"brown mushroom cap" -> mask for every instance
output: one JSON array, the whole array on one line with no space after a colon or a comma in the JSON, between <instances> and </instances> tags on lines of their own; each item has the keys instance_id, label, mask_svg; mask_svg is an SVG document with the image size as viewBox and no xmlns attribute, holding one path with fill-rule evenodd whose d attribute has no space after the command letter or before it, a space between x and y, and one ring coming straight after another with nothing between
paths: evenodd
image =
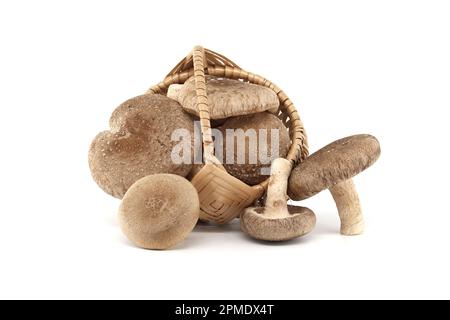
<instances>
[{"instance_id":1,"label":"brown mushroom cap","mask_svg":"<svg viewBox=\"0 0 450 320\"><path fill-rule=\"evenodd\" d=\"M289 240L308 234L314 229L316 222L316 218L314 212L307 208L295 206L287 206L290 214L283 217L277 216L271 216L264 207L248 208L241 217L241 227L244 232L256 239L268 241L284 241Z\"/></svg>"},{"instance_id":2,"label":"brown mushroom cap","mask_svg":"<svg viewBox=\"0 0 450 320\"><path fill-rule=\"evenodd\" d=\"M292 200L304 200L322 191L351 178L371 166L379 158L380 152L380 146L378 140L373 136L366 134L361 134L348 137L338 140L328 145L311 155L293 169L289 181L288 194Z\"/></svg>"},{"instance_id":3,"label":"brown mushroom cap","mask_svg":"<svg viewBox=\"0 0 450 320\"><path fill-rule=\"evenodd\" d=\"M269 177L268 175L262 175L261 169L268 168L267 173L270 173L270 163L275 159L279 157L286 157L290 146L290 139L288 131L280 119L274 115L266 112L246 116L231 118L227 120L223 126L219 128L224 138L223 148L224 166L228 173L250 185L255 185L261 183ZM238 146L237 139L234 139L234 163L227 163L226 158L227 146L232 143L226 140L227 129L232 129L234 130L241 129L245 132L250 129L256 130L256 144L253 140L252 144L256 147L256 154L251 154L257 156L257 163L250 163L249 151L251 151L250 144L251 140L247 135L245 138L245 147L243 156L245 160L245 164L238 164ZM272 135L271 129L278 129L278 137L279 143L278 154L271 154L272 146L271 147ZM260 129L266 129L266 145L260 145ZM269 156L270 162L266 163L262 163L259 154L260 150ZM236 130L234 135L237 136Z\"/></svg>"},{"instance_id":4,"label":"brown mushroom cap","mask_svg":"<svg viewBox=\"0 0 450 320\"><path fill-rule=\"evenodd\" d=\"M210 109L210 119L222 119L266 111L277 112L280 102L275 92L269 88L236 80L219 78L211 76L206 76L206 82L207 93ZM168 96L178 101L186 111L198 116L199 114L196 104L195 79L192 76L182 86L174 84L173 88L169 87Z\"/></svg>"},{"instance_id":5,"label":"brown mushroom cap","mask_svg":"<svg viewBox=\"0 0 450 320\"><path fill-rule=\"evenodd\" d=\"M103 190L114 197L121 198L134 182L145 176L158 173L168 173L186 176L192 168L192 164L174 164L171 158L172 149L180 142L170 140L172 132L177 129L185 129L194 138L194 127L193 118L184 112L179 104L173 100L161 95L148 94L136 97L125 102L114 111L110 119L111 130L100 133L92 142L89 153L89 164L93 178Z\"/></svg>"},{"instance_id":6,"label":"brown mushroom cap","mask_svg":"<svg viewBox=\"0 0 450 320\"><path fill-rule=\"evenodd\" d=\"M198 221L200 208L198 194L195 188L189 181L182 177L176 175L166 174L157 174L144 177L131 186L123 198L119 211L119 219L121 228L124 233L131 242L140 247L148 249L166 249L174 246L184 240L193 229Z\"/></svg>"}]
</instances>

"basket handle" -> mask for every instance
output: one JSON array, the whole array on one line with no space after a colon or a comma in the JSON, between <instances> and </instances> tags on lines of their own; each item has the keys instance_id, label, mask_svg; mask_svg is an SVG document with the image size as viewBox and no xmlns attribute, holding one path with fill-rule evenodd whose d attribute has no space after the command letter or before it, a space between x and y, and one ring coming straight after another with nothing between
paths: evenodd
<instances>
[{"instance_id":1,"label":"basket handle","mask_svg":"<svg viewBox=\"0 0 450 320\"><path fill-rule=\"evenodd\" d=\"M199 114L202 137L204 158L205 164L217 164L218 161L214 155L214 143L212 137L212 133L210 121L210 114L209 105L206 88L205 68L207 68L206 58L204 48L200 46L196 46L193 51L194 76L196 96L196 104Z\"/></svg>"}]
</instances>

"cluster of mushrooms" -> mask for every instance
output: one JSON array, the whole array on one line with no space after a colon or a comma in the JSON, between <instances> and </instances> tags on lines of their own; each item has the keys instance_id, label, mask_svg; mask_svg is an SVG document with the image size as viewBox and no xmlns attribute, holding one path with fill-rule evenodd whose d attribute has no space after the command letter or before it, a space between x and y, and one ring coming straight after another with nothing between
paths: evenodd
<instances>
[{"instance_id":1,"label":"cluster of mushrooms","mask_svg":"<svg viewBox=\"0 0 450 320\"><path fill-rule=\"evenodd\" d=\"M192 162L177 164L172 161L171 154L177 143L171 137L173 131L182 128L195 139L194 124L198 119L194 81L193 77L182 84L174 84L170 86L166 96L152 93L135 97L121 104L112 114L110 121L110 130L102 132L95 137L89 151L89 164L94 181L107 193L122 200L119 211L120 226L127 238L137 246L148 249L165 249L175 246L185 239L202 217L198 191L191 182L192 177L202 168L202 164L195 164L193 158L196 153L192 142ZM331 143L292 167L292 163L285 159L291 143L288 131L277 115L280 103L276 94L269 88L241 81L207 76L206 83L212 127L225 133L227 129L254 129L259 135L259 129L279 129L279 150L272 155L268 188L264 196L255 205L235 214L240 218L241 229L251 237L266 241L281 241L293 239L311 233L316 223L315 214L309 208L287 205L288 199L304 200L328 188L335 201L341 221L341 233L345 235L356 235L363 232L364 222L358 196L351 178L373 164L380 156L380 146L376 138L367 134L351 136ZM251 186L256 185L268 178L261 173L268 163L259 159L254 163L222 163L223 167L229 174ZM235 157L250 158L248 145L243 156L235 153ZM264 147L270 151L271 138L267 136ZM216 148L226 150L228 140Z\"/></svg>"}]
</instances>

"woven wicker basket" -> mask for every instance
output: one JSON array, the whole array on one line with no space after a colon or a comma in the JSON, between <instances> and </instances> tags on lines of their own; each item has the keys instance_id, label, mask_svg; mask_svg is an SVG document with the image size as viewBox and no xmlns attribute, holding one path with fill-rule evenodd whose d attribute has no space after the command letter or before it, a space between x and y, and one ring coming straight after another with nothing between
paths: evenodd
<instances>
[{"instance_id":1,"label":"woven wicker basket","mask_svg":"<svg viewBox=\"0 0 450 320\"><path fill-rule=\"evenodd\" d=\"M283 91L271 82L257 75L244 71L233 62L227 58L210 50L198 46L171 71L162 82L150 88L147 93L160 94L166 95L168 88L171 84L182 84L191 77L195 76L195 83L203 144L204 167L190 180L199 192L201 211L201 219L222 224L229 222L240 215L242 211L263 195L268 185L268 179L260 184L253 186L248 185L227 173L214 155L214 145L212 137L208 100L206 90L205 74L218 77L238 80L268 87L276 93L280 101L278 115L290 133L291 145L286 158L293 164L306 158L308 154L307 138L303 124L292 102Z\"/></svg>"}]
</instances>

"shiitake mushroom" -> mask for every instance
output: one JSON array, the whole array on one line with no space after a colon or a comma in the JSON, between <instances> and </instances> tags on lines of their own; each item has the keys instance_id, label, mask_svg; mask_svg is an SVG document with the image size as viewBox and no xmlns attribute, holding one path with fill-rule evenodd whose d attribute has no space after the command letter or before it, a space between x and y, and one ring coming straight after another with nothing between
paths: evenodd
<instances>
[{"instance_id":1,"label":"shiitake mushroom","mask_svg":"<svg viewBox=\"0 0 450 320\"><path fill-rule=\"evenodd\" d=\"M223 137L222 151L223 149L224 166L228 173L250 185L255 185L260 183L269 177L271 163L274 159L286 157L290 146L290 139L288 131L280 119L276 116L267 112L263 112L245 116L230 118L219 128ZM232 154L232 159L227 159L227 152ZM245 147L239 149L239 145ZM278 142L273 145L272 142Z\"/></svg>"},{"instance_id":2,"label":"shiitake mushroom","mask_svg":"<svg viewBox=\"0 0 450 320\"><path fill-rule=\"evenodd\" d=\"M175 163L171 158L171 154L178 141L172 141L171 136L175 129L182 129L189 133L192 140L194 136L194 120L190 115L184 112L178 102L162 95L148 94L130 99L119 106L113 113L110 119L110 126L111 130L102 132L93 140L89 152L89 164L93 178L105 192L120 199L132 184L141 178L151 174L164 173L176 174L182 176L186 176L192 168L192 160L188 163ZM191 143L191 153L193 156L193 143Z\"/></svg>"},{"instance_id":3,"label":"shiitake mushroom","mask_svg":"<svg viewBox=\"0 0 450 320\"><path fill-rule=\"evenodd\" d=\"M167 249L176 245L185 239L195 226L199 218L200 207L198 194L195 188L189 181L182 177L171 174L156 174L142 178L132 185L126 193L122 201L119 211L119 220L122 231L132 243L139 247L147 249Z\"/></svg>"}]
</instances>

